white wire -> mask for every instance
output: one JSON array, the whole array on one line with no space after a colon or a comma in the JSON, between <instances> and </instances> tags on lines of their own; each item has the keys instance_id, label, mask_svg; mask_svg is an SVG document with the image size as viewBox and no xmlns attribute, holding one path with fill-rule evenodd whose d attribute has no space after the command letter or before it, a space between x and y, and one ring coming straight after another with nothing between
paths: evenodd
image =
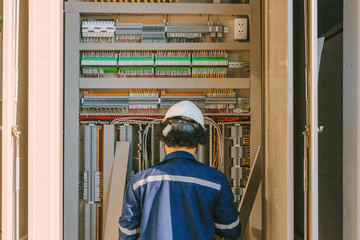
<instances>
[{"instance_id":1,"label":"white wire","mask_svg":"<svg viewBox=\"0 0 360 240\"><path fill-rule=\"evenodd\" d=\"M144 130L143 135L143 159L145 168L146 170L149 166L148 152L147 145L147 140L149 131L152 125L153 124L162 120L160 119L154 119L152 122L148 123Z\"/></svg>"},{"instance_id":2,"label":"white wire","mask_svg":"<svg viewBox=\"0 0 360 240\"><path fill-rule=\"evenodd\" d=\"M148 123L154 120L158 120L157 118L143 117L139 117L133 116L135 117L129 117L119 118L114 120L110 123L111 125L118 124L122 122L135 122ZM135 120L138 119L142 119L151 120L151 121Z\"/></svg>"},{"instance_id":3,"label":"white wire","mask_svg":"<svg viewBox=\"0 0 360 240\"><path fill-rule=\"evenodd\" d=\"M147 145L147 140L149 131L152 124L153 123L159 122L163 119L152 118L148 117L137 117L131 116L133 117L126 117L113 120L110 124L120 124L124 122L144 123L146 126L143 133L142 140L142 147L143 155L142 159L144 166L146 170L149 166L148 152ZM215 121L208 117L204 117L205 122L212 125L216 130L218 132L219 146L219 161L218 168L221 172L223 169L223 164L224 166L223 157L223 148L224 140L223 142L222 132L219 126ZM135 119L142 119L141 121L137 120ZM145 119L150 121L144 121L144 119Z\"/></svg>"},{"instance_id":4,"label":"white wire","mask_svg":"<svg viewBox=\"0 0 360 240\"><path fill-rule=\"evenodd\" d=\"M219 126L215 121L208 117L205 117L204 120L209 123L215 128L218 133L219 145L219 159L218 170L223 171L223 164L224 166L223 157L223 148L224 140L223 142L222 132Z\"/></svg>"},{"instance_id":5,"label":"white wire","mask_svg":"<svg viewBox=\"0 0 360 240\"><path fill-rule=\"evenodd\" d=\"M159 122L163 119L152 118L148 117L136 117L131 116L133 117L128 117L120 118L113 120L110 124L114 125L117 124L121 124L125 122L142 123L146 124L146 126L143 132L142 139L142 152L143 150L142 159L142 164L144 164L144 169L147 169L149 166L148 154L147 149L147 143L148 133L150 128L153 123ZM143 121L143 119L150 120L148 121ZM141 121L137 120L135 119L142 119Z\"/></svg>"}]
</instances>

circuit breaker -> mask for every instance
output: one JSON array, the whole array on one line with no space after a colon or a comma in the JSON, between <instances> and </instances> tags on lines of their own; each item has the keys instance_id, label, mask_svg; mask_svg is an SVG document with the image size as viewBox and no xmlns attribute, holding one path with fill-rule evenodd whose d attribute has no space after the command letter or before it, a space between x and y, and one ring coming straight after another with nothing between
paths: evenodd
<instances>
[{"instance_id":1,"label":"circuit breaker","mask_svg":"<svg viewBox=\"0 0 360 240\"><path fill-rule=\"evenodd\" d=\"M164 147L154 136L156 128L170 106L184 100L192 101L204 112L207 137L207 143L199 148L196 155L198 161L225 173L228 179L235 197L235 205L239 204L246 186L256 149L261 144L261 72L260 5L240 0L229 3L205 1L156 1L150 0L128 1L115 2L66 2L65 7L65 129L64 146L65 150L64 171L64 239L82 239L87 240L118 239L117 219L121 216L121 205L126 183L138 172L151 167L165 157ZM247 24L241 38L235 37L237 19L243 19Z\"/></svg>"}]
</instances>

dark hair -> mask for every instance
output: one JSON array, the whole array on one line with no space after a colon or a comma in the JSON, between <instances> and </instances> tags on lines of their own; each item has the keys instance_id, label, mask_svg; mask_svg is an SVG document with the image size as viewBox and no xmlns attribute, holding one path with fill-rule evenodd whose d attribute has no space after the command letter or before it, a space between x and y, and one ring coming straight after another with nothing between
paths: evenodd
<instances>
[{"instance_id":1,"label":"dark hair","mask_svg":"<svg viewBox=\"0 0 360 240\"><path fill-rule=\"evenodd\" d=\"M207 136L207 135L204 129L200 126L199 128L195 128L195 130L191 132L181 131L178 129L173 129L169 132L167 136L165 137L162 132L165 127L169 124L169 121L164 122L166 123L161 123L156 126L155 131L155 135L156 139L161 141L169 147L179 147L194 148L198 147L199 144L205 144Z\"/></svg>"}]
</instances>

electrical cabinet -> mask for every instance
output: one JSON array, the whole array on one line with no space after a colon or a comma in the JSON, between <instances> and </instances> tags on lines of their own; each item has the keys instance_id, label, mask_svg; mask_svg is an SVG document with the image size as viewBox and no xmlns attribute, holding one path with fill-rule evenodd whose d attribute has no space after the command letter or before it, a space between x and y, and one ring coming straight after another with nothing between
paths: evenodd
<instances>
[{"instance_id":1,"label":"electrical cabinet","mask_svg":"<svg viewBox=\"0 0 360 240\"><path fill-rule=\"evenodd\" d=\"M122 198L126 183L135 174L159 162L165 155L163 145L154 138L155 128L170 106L182 100L191 100L203 111L208 135L207 143L199 148L196 157L201 162L226 173L236 199L234 204L238 205L242 197L257 150L262 143L262 74L260 1L233 1L225 3L221 1L144 1L100 2L65 2L65 49L64 156L64 239L117 239L117 219L120 215Z\"/></svg>"}]
</instances>

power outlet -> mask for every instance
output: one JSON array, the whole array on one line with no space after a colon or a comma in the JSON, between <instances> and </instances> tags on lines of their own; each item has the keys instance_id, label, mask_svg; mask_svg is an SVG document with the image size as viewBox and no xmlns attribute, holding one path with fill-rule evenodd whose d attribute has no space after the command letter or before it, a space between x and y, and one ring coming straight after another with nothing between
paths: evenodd
<instances>
[{"instance_id":1,"label":"power outlet","mask_svg":"<svg viewBox=\"0 0 360 240\"><path fill-rule=\"evenodd\" d=\"M247 29L248 29L247 24L248 26L248 19L246 18L237 18L235 19L234 20L234 40L247 40L248 36Z\"/></svg>"}]
</instances>

